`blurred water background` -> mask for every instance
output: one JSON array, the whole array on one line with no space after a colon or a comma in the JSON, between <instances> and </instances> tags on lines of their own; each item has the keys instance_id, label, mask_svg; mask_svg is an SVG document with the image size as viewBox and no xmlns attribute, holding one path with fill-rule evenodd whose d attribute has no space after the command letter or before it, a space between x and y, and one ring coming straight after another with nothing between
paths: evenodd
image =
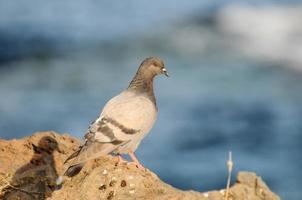
<instances>
[{"instance_id":1,"label":"blurred water background","mask_svg":"<svg viewBox=\"0 0 302 200\"><path fill-rule=\"evenodd\" d=\"M161 56L165 61L171 78L157 77L155 87L159 109L158 120L150 135L144 140L137 153L143 164L157 173L162 179L178 188L205 191L224 187L226 182L226 162L228 151L232 149L234 158L234 174L241 170L254 171L264 179L272 189L284 199L295 200L301 199L302 169L302 100L302 5L297 1L246 1L242 3L233 0L175 1L106 1L85 0L73 1L69 0L59 1L7 1L1 0L0 8L0 137L5 139L20 138L31 134L36 131L51 130L82 137L90 122L96 118L106 101L126 88L141 61L148 56Z\"/></svg>"}]
</instances>

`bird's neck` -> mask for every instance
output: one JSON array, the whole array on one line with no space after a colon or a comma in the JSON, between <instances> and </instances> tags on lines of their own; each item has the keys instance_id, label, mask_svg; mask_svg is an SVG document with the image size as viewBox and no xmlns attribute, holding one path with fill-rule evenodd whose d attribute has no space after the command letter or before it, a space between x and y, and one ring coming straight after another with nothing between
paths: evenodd
<instances>
[{"instance_id":1,"label":"bird's neck","mask_svg":"<svg viewBox=\"0 0 302 200\"><path fill-rule=\"evenodd\" d=\"M129 91L133 91L139 93L146 94L149 98L154 104L156 107L156 101L154 93L153 84L154 76L144 76L143 74L139 73L137 73L132 80L129 85L128 88Z\"/></svg>"}]
</instances>

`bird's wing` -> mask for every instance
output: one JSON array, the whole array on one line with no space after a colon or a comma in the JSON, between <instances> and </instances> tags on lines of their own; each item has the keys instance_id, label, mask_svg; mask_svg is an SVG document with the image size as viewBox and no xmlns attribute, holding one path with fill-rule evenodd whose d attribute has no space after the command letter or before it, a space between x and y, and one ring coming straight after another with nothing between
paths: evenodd
<instances>
[{"instance_id":1,"label":"bird's wing","mask_svg":"<svg viewBox=\"0 0 302 200\"><path fill-rule=\"evenodd\" d=\"M64 163L64 164L68 164L70 166L74 166L83 163L87 161L98 157L103 156L112 152L116 149L121 145L122 145L128 142L117 139L114 134L112 129L109 128L109 125L105 118L98 118L98 119L91 123L85 135L85 143L78 148L78 150L68 157Z\"/></svg>"}]
</instances>

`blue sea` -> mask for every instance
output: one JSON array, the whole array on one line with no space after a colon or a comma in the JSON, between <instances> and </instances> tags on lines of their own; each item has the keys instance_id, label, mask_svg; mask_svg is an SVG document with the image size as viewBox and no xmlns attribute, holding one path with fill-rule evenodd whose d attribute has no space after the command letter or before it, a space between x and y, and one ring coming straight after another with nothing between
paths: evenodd
<instances>
[{"instance_id":1,"label":"blue sea","mask_svg":"<svg viewBox=\"0 0 302 200\"><path fill-rule=\"evenodd\" d=\"M275 2L247 1L243 4L238 1L174 1L174 3L158 1L121 1L117 2L85 0L75 2L70 0L41 2L29 0L20 2L14 1L0 1L0 137L5 139L22 138L38 131L52 130L82 138L90 122L96 118L106 102L127 87L139 64L145 57L154 56L162 57L170 74L169 78L162 76L155 78L155 90L159 111L157 122L151 132L143 141L137 152L138 157L145 166L156 173L166 182L178 188L205 191L224 188L226 184L228 151L232 151L234 165L233 182L238 171L253 171L263 178L270 188L284 199L293 200L301 199L302 169L302 66L299 51L291 49L292 45L289 35L293 34L295 47L302 47L302 31L294 24L290 24L296 16L287 10L298 5L299 1L281 1ZM267 24L280 31L280 40L277 32L271 33L261 24L254 27L235 26L240 23L245 24L251 22L253 11L258 12L260 8L268 19L277 19L277 25ZM280 43L264 43L275 36ZM241 14L242 18L234 17L230 11ZM232 24L236 18L242 21ZM281 19L274 16L281 14Z\"/></svg>"}]
</instances>

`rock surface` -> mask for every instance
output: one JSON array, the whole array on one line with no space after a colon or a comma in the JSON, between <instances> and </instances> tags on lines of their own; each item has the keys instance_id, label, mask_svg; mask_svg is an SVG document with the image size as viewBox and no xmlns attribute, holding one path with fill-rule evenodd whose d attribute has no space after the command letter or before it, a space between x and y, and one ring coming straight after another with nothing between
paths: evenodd
<instances>
[{"instance_id":1,"label":"rock surface","mask_svg":"<svg viewBox=\"0 0 302 200\"><path fill-rule=\"evenodd\" d=\"M63 185L60 189L55 185L55 181L62 172L62 167L64 160L79 146L80 141L66 134L61 135L54 132L38 132L29 137L19 140L0 140L0 199L6 199L11 200L20 199L24 200L31 199L66 200L72 199L79 200L119 199L124 200L130 199L191 200L197 199L202 200L224 200L224 190L206 192L202 193L194 191L182 191L171 186L161 181L155 174L148 170L141 170L132 165L121 164L117 165L117 159L110 156L93 160L87 163L81 172L73 178L66 178ZM247 172L240 172L237 177L237 181L230 189L229 200L281 200L278 196L269 190L265 183L253 173Z\"/></svg>"}]
</instances>

